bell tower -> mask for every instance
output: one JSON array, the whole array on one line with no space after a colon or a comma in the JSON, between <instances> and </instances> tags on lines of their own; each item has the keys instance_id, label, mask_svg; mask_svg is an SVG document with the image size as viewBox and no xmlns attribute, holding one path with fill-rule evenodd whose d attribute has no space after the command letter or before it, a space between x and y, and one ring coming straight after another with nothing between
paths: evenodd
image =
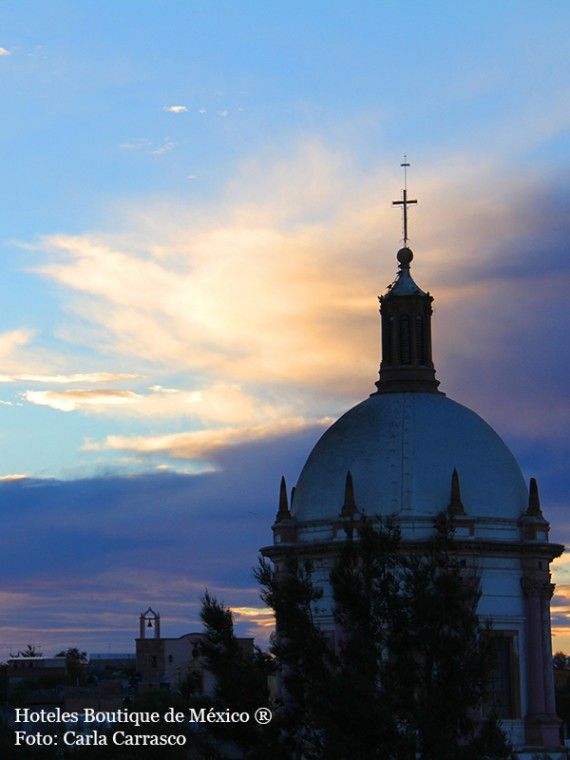
<instances>
[{"instance_id":1,"label":"bell tower","mask_svg":"<svg viewBox=\"0 0 570 760\"><path fill-rule=\"evenodd\" d=\"M145 612L141 614L139 619L140 629L140 639L144 639L147 638L147 630L153 630L153 638L160 639L160 615L154 611L150 606ZM151 638L150 634L148 638Z\"/></svg>"}]
</instances>

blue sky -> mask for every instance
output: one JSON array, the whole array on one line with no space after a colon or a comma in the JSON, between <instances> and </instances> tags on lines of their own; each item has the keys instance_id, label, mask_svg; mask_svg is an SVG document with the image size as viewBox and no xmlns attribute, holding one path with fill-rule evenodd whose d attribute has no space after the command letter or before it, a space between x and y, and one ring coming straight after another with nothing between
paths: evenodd
<instances>
[{"instance_id":1,"label":"blue sky","mask_svg":"<svg viewBox=\"0 0 570 760\"><path fill-rule=\"evenodd\" d=\"M241 612L240 629L262 636L267 624L249 572L259 546L269 542L280 473L294 483L304 459L325 425L372 390L379 362L377 296L393 278L401 222L390 202L399 196L401 155L410 156L410 191L420 200L410 219L415 277L435 295L434 339L436 364L444 392L482 414L509 443L527 476L537 476L556 540L567 539L568 447L568 191L570 98L566 3L399 3L24 2L0 6L0 69L3 202L0 206L0 472L4 533L12 538L2 574L0 633L4 650L35 642L48 650L77 644L90 650L131 647L138 613L150 604L161 609L165 632L176 635L197 627L197 599L206 585ZM566 641L566 571L561 563L556 611L559 642Z\"/></svg>"}]
</instances>

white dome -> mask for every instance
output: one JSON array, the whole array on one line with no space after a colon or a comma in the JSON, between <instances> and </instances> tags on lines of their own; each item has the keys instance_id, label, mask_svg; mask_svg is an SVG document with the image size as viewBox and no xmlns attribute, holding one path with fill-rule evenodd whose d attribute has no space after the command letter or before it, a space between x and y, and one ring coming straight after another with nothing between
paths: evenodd
<instances>
[{"instance_id":1,"label":"white dome","mask_svg":"<svg viewBox=\"0 0 570 760\"><path fill-rule=\"evenodd\" d=\"M397 514L435 516L449 505L451 477L454 468L458 470L463 505L468 516L518 519L527 507L528 494L519 466L505 444L489 425L471 410L438 393L376 393L346 413L325 432L312 451L299 477L291 513L299 521L338 518L343 503L346 474L351 470L357 507L371 516Z\"/></svg>"}]
</instances>

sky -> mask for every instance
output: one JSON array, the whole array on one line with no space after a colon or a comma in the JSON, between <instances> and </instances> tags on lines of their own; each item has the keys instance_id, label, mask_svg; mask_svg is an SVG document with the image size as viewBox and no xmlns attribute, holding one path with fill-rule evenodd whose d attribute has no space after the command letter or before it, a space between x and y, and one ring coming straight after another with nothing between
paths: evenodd
<instances>
[{"instance_id":1,"label":"sky","mask_svg":"<svg viewBox=\"0 0 570 760\"><path fill-rule=\"evenodd\" d=\"M3 188L0 216L0 503L2 522L0 562L0 659L30 643L48 654L73 645L90 652L133 651L140 613L151 605L161 613L163 635L176 636L199 628L200 597L205 588L233 608L239 632L265 642L272 623L251 575L259 547L270 544L280 476L293 486L313 444L332 421L375 389L379 359L378 296L394 278L402 233L400 213L390 203L400 196L402 155L408 155L410 195L419 200L408 220L415 280L434 295L434 357L442 391L481 414L509 444L526 478L537 477L553 540L567 543L570 527L567 512L570 406L568 395L569 260L570 78L567 35L570 11L566 2L314 2L72 1L6 0L0 4L0 144ZM564 557L555 564L554 649L570 648L570 562Z\"/></svg>"}]
</instances>

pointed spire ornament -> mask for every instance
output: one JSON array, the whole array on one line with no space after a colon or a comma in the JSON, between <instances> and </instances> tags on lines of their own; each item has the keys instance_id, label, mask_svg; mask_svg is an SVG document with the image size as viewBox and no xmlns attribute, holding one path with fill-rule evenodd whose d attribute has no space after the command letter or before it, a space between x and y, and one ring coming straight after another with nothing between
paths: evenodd
<instances>
[{"instance_id":1,"label":"pointed spire ornament","mask_svg":"<svg viewBox=\"0 0 570 760\"><path fill-rule=\"evenodd\" d=\"M355 500L354 495L353 479L350 470L346 474L344 503L341 510L341 517L353 517L358 511Z\"/></svg>"},{"instance_id":2,"label":"pointed spire ornament","mask_svg":"<svg viewBox=\"0 0 570 760\"><path fill-rule=\"evenodd\" d=\"M461 499L459 476L457 470L454 468L451 479L451 486L450 501L448 507L448 511L453 515L465 515L465 509Z\"/></svg>"},{"instance_id":3,"label":"pointed spire ornament","mask_svg":"<svg viewBox=\"0 0 570 760\"><path fill-rule=\"evenodd\" d=\"M286 482L284 476L282 476L280 484L279 502L279 506L278 511L276 517L276 523L286 519L289 519L291 515L290 514L288 503Z\"/></svg>"},{"instance_id":4,"label":"pointed spire ornament","mask_svg":"<svg viewBox=\"0 0 570 760\"><path fill-rule=\"evenodd\" d=\"M528 507L526 513L527 516L531 516L543 518L543 514L541 510L538 488L536 478L530 478L529 491L529 498Z\"/></svg>"}]
</instances>

